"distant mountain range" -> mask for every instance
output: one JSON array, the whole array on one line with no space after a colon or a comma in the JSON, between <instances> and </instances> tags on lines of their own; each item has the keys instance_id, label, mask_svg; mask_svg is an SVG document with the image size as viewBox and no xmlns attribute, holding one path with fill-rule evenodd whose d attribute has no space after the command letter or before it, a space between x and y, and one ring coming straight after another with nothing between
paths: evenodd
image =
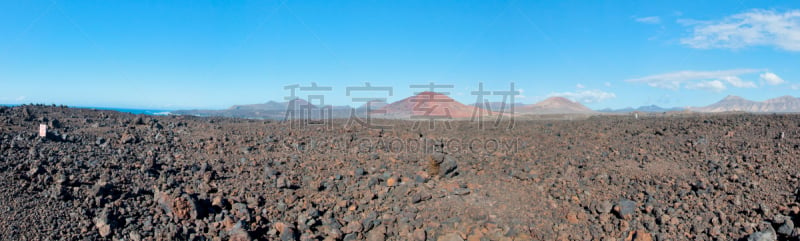
<instances>
[{"instance_id":1,"label":"distant mountain range","mask_svg":"<svg viewBox=\"0 0 800 241\"><path fill-rule=\"evenodd\" d=\"M491 111L497 112L506 111L510 111L512 106L513 107L515 112L517 108L518 108L525 105L524 103L518 102L513 104L501 102L487 102L483 103L476 103L472 104L472 106L485 109Z\"/></svg>"},{"instance_id":2,"label":"distant mountain range","mask_svg":"<svg viewBox=\"0 0 800 241\"><path fill-rule=\"evenodd\" d=\"M796 98L792 96L783 96L763 101L753 101L745 99L741 97L729 95L722 100L716 103L703 107L688 108L690 111L701 112L723 112L738 111L760 113L800 113L800 98Z\"/></svg>"},{"instance_id":3,"label":"distant mountain range","mask_svg":"<svg viewBox=\"0 0 800 241\"><path fill-rule=\"evenodd\" d=\"M361 116L366 116L365 106L354 109L348 106L332 106L328 105L323 113L321 107L313 105L302 99L298 98L289 101L283 102L270 101L265 103L244 105L234 105L227 109L219 110L204 110L200 109L190 110L179 110L170 112L173 114L184 115L207 116L216 116L242 118L265 119L271 119L280 120L288 118L306 119L307 118L322 119L324 115L329 115L333 118L348 118L352 112ZM376 109L375 105L381 104L373 104L370 108Z\"/></svg>"},{"instance_id":4,"label":"distant mountain range","mask_svg":"<svg viewBox=\"0 0 800 241\"><path fill-rule=\"evenodd\" d=\"M227 109L230 110L253 111L285 111L291 104L295 104L299 106L304 106L310 104L308 102L302 99L296 98L298 99L291 100L286 102L282 102L270 101L266 103L261 104L239 105L235 105Z\"/></svg>"},{"instance_id":5,"label":"distant mountain range","mask_svg":"<svg viewBox=\"0 0 800 241\"><path fill-rule=\"evenodd\" d=\"M646 105L648 106L643 106L636 108L629 107L621 109L613 109L607 108L599 110L599 112L608 113L620 113L641 112L652 112L654 113L659 112L682 111L686 109L684 108L677 107L669 108L665 108L655 105Z\"/></svg>"},{"instance_id":6,"label":"distant mountain range","mask_svg":"<svg viewBox=\"0 0 800 241\"><path fill-rule=\"evenodd\" d=\"M544 100L534 104L522 106L516 109L516 112L522 114L590 114L596 112L577 102L572 101L563 97L551 97Z\"/></svg>"},{"instance_id":7,"label":"distant mountain range","mask_svg":"<svg viewBox=\"0 0 800 241\"><path fill-rule=\"evenodd\" d=\"M447 118L469 118L475 115L495 115L500 114L507 115L511 113L511 104L504 104L500 102L491 102L480 104L465 105L443 94L432 92L423 92L416 95L391 103L380 101L371 101L367 110L367 103L355 108L348 106L327 106L325 114L337 119L349 117L354 114L359 117L363 117L369 114L374 118L408 119L417 116L429 116ZM551 97L537 103L532 104L514 103L514 115L535 115L568 114L593 115L628 113L633 112L651 112L655 113L684 111L697 112L725 112L738 111L760 113L800 113L800 98L789 96L784 96L764 101L752 101L736 96L728 96L718 102L704 107L672 108L665 108L654 105L643 106L635 108L612 109L608 108L597 111L592 110L581 104L562 97ZM312 105L305 100L298 98L293 100L284 102L271 101L259 104L243 105L235 105L227 109L219 110L183 110L173 111L172 114L194 115L201 116L218 116L244 118L269 119L281 120L291 116L290 107L294 106L294 118L320 118L320 107Z\"/></svg>"},{"instance_id":8,"label":"distant mountain range","mask_svg":"<svg viewBox=\"0 0 800 241\"><path fill-rule=\"evenodd\" d=\"M730 112L772 113L800 113L800 99L792 96L783 96L763 101L753 101L737 96L730 95L717 102L707 106L682 108L678 107L670 108L664 108L654 105L640 107L635 109L631 108L620 109L614 110L606 108L599 112L612 113L624 113L637 111L642 112L658 112L685 111L707 113Z\"/></svg>"}]
</instances>

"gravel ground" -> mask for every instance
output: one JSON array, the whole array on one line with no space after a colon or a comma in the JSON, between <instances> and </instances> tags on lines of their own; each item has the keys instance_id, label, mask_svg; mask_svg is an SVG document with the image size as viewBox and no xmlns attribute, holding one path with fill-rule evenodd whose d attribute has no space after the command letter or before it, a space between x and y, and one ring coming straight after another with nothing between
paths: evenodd
<instances>
[{"instance_id":1,"label":"gravel ground","mask_svg":"<svg viewBox=\"0 0 800 241\"><path fill-rule=\"evenodd\" d=\"M742 114L668 116L636 119L626 116L601 116L572 121L560 120L517 121L511 130L505 126L480 129L471 121L453 121L450 130L441 125L432 130L409 121L391 121L393 129L377 130L335 122L332 128L314 125L302 127L271 121L181 116L140 116L116 112L48 106L0 107L0 240L84 240L104 239L127 240L797 240L800 235L798 193L800 174L800 115L764 115ZM39 124L48 124L47 137L38 137Z\"/></svg>"}]
</instances>

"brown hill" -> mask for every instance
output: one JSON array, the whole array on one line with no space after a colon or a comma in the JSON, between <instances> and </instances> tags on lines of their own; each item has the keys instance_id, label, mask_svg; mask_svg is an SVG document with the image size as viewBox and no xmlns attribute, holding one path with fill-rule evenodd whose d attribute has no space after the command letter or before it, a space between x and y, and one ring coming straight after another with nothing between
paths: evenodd
<instances>
[{"instance_id":1,"label":"brown hill","mask_svg":"<svg viewBox=\"0 0 800 241\"><path fill-rule=\"evenodd\" d=\"M416 116L421 117L446 118L468 118L473 116L473 114L483 113L484 115L489 114L489 111L479 108L473 106L465 105L443 94L426 91L418 94L387 105L375 112L377 117L394 118L410 118Z\"/></svg>"},{"instance_id":2,"label":"brown hill","mask_svg":"<svg viewBox=\"0 0 800 241\"><path fill-rule=\"evenodd\" d=\"M763 101L752 101L736 96L730 95L725 98L713 104L703 107L690 108L692 111L705 112L722 112L739 111L763 113L775 113L800 112L800 98L796 98L791 96L784 96Z\"/></svg>"},{"instance_id":3,"label":"brown hill","mask_svg":"<svg viewBox=\"0 0 800 241\"><path fill-rule=\"evenodd\" d=\"M575 114L594 113L594 111L581 104L577 102L574 102L563 97L551 97L535 104L527 105L516 108L516 112L522 114Z\"/></svg>"}]
</instances>

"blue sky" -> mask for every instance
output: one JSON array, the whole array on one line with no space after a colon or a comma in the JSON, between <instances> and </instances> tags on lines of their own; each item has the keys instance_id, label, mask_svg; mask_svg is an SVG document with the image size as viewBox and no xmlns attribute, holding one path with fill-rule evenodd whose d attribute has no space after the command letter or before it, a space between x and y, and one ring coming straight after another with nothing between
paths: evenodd
<instances>
[{"instance_id":1,"label":"blue sky","mask_svg":"<svg viewBox=\"0 0 800 241\"><path fill-rule=\"evenodd\" d=\"M232 105L281 100L290 93L282 87L293 84L331 86L333 91L300 94L324 94L328 104L350 104L350 96L345 96L347 86L363 86L365 82L395 89L389 101L401 99L421 90L408 87L413 84L453 84L453 89L441 89L463 103L473 103L476 97L469 94L482 82L487 90L504 90L512 81L523 92L517 100L530 104L551 96L565 96L595 109L657 104L665 107L707 105L732 94L759 101L784 95L799 96L800 78L800 1L286 1L30 1L0 1L0 103L51 103L84 106L175 109L180 108L224 108Z\"/></svg>"}]
</instances>

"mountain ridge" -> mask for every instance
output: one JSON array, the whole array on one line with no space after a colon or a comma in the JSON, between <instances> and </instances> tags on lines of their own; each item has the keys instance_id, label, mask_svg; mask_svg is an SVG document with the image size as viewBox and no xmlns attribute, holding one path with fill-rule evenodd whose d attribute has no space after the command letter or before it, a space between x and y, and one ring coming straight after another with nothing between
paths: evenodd
<instances>
[{"instance_id":1,"label":"mountain ridge","mask_svg":"<svg viewBox=\"0 0 800 241\"><path fill-rule=\"evenodd\" d=\"M737 111L757 113L800 113L800 98L788 95L781 96L761 101L755 101L734 95L728 95L722 99L707 106L689 107L683 108L679 107L665 108L655 105L641 106L637 108L609 109L593 110L578 102L562 97L551 97L533 104L514 103L514 115L534 115L571 114L592 115L635 112L647 112L654 113L663 112L684 111L704 113L733 112ZM357 107L328 105L332 118L349 118L354 113L358 116L365 116L369 114L376 118L386 118L390 119L420 117L428 116L436 118L470 118L478 114L489 115L494 115L498 114L509 115L511 105L499 102L475 103L469 105L463 104L442 93L430 92L422 92L391 103L383 101L371 101L369 111L366 103ZM311 117L316 116L319 108L300 98L284 102L272 101L257 104L241 105L234 105L226 109L216 110L176 110L171 113L181 115L214 116L263 119L285 119L291 104L295 105L295 111L308 110L308 106L312 107ZM298 115L302 118L309 114L304 111Z\"/></svg>"},{"instance_id":2,"label":"mountain ridge","mask_svg":"<svg viewBox=\"0 0 800 241\"><path fill-rule=\"evenodd\" d=\"M518 114L585 114L596 113L596 112L583 105L578 102L573 101L564 97L554 96L548 98L544 100L533 104L522 106L516 109Z\"/></svg>"},{"instance_id":3,"label":"mountain ridge","mask_svg":"<svg viewBox=\"0 0 800 241\"><path fill-rule=\"evenodd\" d=\"M699 112L725 112L740 111L756 113L800 113L800 99L789 95L786 95L761 101L757 101L749 100L739 96L729 95L721 100L712 104L706 106L690 108L689 110Z\"/></svg>"}]
</instances>

